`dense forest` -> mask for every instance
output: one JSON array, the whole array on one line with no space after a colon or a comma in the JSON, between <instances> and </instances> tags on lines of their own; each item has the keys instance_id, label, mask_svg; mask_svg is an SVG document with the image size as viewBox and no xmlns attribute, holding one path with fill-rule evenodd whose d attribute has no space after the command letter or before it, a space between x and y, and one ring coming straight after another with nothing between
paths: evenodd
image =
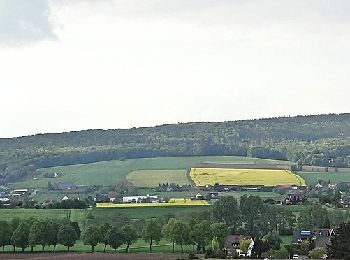
<instances>
[{"instance_id":1,"label":"dense forest","mask_svg":"<svg viewBox=\"0 0 350 260\"><path fill-rule=\"evenodd\" d=\"M105 130L88 130L54 134L40 134L32 136L0 139L0 178L2 182L16 181L31 173L37 168L120 159L151 157L207 155L234 155L295 161L297 165L311 165L345 167L350 167L350 114L330 114L307 116L285 117L239 121L183 123L163 125L154 127L146 127L127 129Z\"/></svg>"}]
</instances>

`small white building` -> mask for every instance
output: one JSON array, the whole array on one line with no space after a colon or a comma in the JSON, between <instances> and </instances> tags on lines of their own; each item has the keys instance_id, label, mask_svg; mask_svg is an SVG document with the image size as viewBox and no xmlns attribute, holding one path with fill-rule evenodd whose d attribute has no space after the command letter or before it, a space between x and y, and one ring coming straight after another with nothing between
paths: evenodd
<instances>
[{"instance_id":1,"label":"small white building","mask_svg":"<svg viewBox=\"0 0 350 260\"><path fill-rule=\"evenodd\" d=\"M154 203L159 202L160 202L160 198L159 195L151 195L147 194L146 196L126 196L122 198L122 202L125 203L141 203L147 201Z\"/></svg>"}]
</instances>

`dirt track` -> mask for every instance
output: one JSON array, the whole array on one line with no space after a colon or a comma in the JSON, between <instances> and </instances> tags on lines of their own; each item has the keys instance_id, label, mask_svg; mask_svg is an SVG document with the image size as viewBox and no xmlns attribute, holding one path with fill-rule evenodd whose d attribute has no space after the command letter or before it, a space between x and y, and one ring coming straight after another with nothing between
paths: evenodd
<instances>
[{"instance_id":1,"label":"dirt track","mask_svg":"<svg viewBox=\"0 0 350 260\"><path fill-rule=\"evenodd\" d=\"M20 254L16 253L10 254L5 253L0 253L0 259L4 259L8 260L15 259L43 260L55 259L64 260L82 260L105 259L128 260L164 260L171 259L169 260L175 259L180 257L180 255L174 254L168 254L156 253L152 254L148 253L139 253L135 254L131 253L130 254L118 253L115 254L111 253L96 253L92 254L84 253L86 254L70 253L60 253L50 254L44 253L40 254L32 253L28 253Z\"/></svg>"}]
</instances>

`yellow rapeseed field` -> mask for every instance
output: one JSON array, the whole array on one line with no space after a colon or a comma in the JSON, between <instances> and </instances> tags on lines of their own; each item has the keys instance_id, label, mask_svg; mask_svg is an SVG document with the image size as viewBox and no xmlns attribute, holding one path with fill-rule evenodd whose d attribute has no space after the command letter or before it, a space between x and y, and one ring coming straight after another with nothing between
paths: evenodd
<instances>
[{"instance_id":1,"label":"yellow rapeseed field","mask_svg":"<svg viewBox=\"0 0 350 260\"><path fill-rule=\"evenodd\" d=\"M99 208L125 208L144 207L161 207L182 206L208 206L209 204L207 201L203 200L193 200L182 198L172 198L174 199L170 199L168 203L96 203L96 207Z\"/></svg>"},{"instance_id":2,"label":"yellow rapeseed field","mask_svg":"<svg viewBox=\"0 0 350 260\"><path fill-rule=\"evenodd\" d=\"M246 186L250 185L257 186L263 185L264 186L272 186L289 184L291 185L306 186L304 179L288 170L259 169L243 169L221 168L192 168L190 172L190 176L197 186L213 185L216 183L223 185L231 185Z\"/></svg>"}]
</instances>

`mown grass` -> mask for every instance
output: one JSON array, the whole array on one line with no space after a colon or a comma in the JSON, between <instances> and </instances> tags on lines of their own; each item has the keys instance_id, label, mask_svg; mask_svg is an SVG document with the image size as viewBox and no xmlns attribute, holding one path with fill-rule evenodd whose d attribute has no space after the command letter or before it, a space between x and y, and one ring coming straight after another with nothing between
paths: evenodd
<instances>
[{"instance_id":1,"label":"mown grass","mask_svg":"<svg viewBox=\"0 0 350 260\"><path fill-rule=\"evenodd\" d=\"M350 172L348 173L339 173L321 172L298 172L297 174L301 176L306 182L307 185L311 185L313 186L317 184L320 179L324 181L331 181L331 183L350 182Z\"/></svg>"},{"instance_id":2,"label":"mown grass","mask_svg":"<svg viewBox=\"0 0 350 260\"><path fill-rule=\"evenodd\" d=\"M161 183L172 183L180 185L186 185L191 184L187 176L187 170L136 170L138 171L133 171L126 176L126 179L131 182L137 187L148 188L152 188L157 187Z\"/></svg>"}]
</instances>

